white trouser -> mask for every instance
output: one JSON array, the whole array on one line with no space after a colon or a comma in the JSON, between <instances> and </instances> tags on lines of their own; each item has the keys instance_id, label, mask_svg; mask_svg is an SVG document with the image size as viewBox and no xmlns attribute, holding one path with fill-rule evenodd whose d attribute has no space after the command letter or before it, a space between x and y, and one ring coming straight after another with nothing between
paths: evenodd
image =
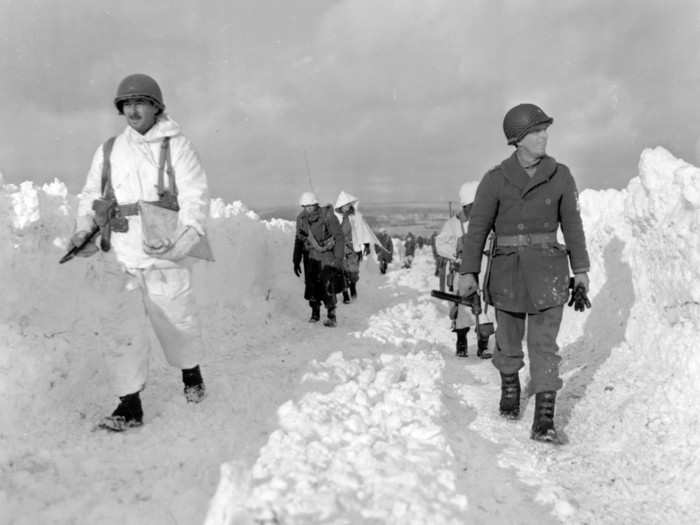
<instances>
[{"instance_id":1,"label":"white trouser","mask_svg":"<svg viewBox=\"0 0 700 525\"><path fill-rule=\"evenodd\" d=\"M147 379L150 342L146 318L148 318L169 365L181 369L191 368L199 364L203 348L200 322L198 317L194 295L191 286L191 269L187 267L160 269L134 269L127 272L110 265L106 270L103 283L112 301L102 317L104 353L113 372L116 394L121 396L143 390Z\"/></svg>"},{"instance_id":2,"label":"white trouser","mask_svg":"<svg viewBox=\"0 0 700 525\"><path fill-rule=\"evenodd\" d=\"M466 306L452 304L450 311L450 318L455 320L455 328L460 329L468 327L472 327L476 325L475 317L472 313L470 308ZM480 324L487 323L493 323L495 327L495 309L491 306L486 307L482 300L482 310L486 308L486 313L481 313L479 320ZM458 275L455 284L455 289L457 289L459 281L463 276Z\"/></svg>"}]
</instances>

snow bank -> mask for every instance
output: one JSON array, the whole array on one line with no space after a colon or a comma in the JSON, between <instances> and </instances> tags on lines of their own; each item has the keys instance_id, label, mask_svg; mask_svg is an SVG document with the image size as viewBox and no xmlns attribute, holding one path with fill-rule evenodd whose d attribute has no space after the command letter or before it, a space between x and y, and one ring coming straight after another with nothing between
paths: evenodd
<instances>
[{"instance_id":1,"label":"snow bank","mask_svg":"<svg viewBox=\"0 0 700 525\"><path fill-rule=\"evenodd\" d=\"M459 516L467 507L466 497L455 493L455 477L452 468L452 455L438 421L441 409L440 376L444 362L437 351L430 354L418 353L403 356L383 354L379 358L345 360L341 352L333 353L324 363L312 363L312 372L305 379L340 382L328 394L313 392L304 396L299 403L290 401L279 408L280 429L272 434L252 472L254 485L247 506L252 515L265 522L300 523L318 523L328 519L371 520L383 523L459 523Z\"/></svg>"},{"instance_id":2,"label":"snow bank","mask_svg":"<svg viewBox=\"0 0 700 525\"><path fill-rule=\"evenodd\" d=\"M700 411L696 408L700 393L700 234L700 170L659 147L644 150L639 161L639 176L632 179L625 191L583 192L581 204L593 260L592 277L593 309L576 321L578 330L570 330L568 344L562 352L573 360L578 353L584 371L576 375L589 378L585 394L573 408L566 430L570 440L565 464L551 466L556 475L564 479L573 470L578 476L575 496L597 523L633 522L642 515L647 523L691 523L700 511ZM568 381L575 388L576 376Z\"/></svg>"},{"instance_id":3,"label":"snow bank","mask_svg":"<svg viewBox=\"0 0 700 525\"><path fill-rule=\"evenodd\" d=\"M27 181L19 186L5 185L0 190L0 242L4 248L0 254L0 288L4 291L0 307L0 464L12 448L4 445L4 441L34 430L27 414L42 414L47 418L65 418L65 406L91 392L104 398L85 402L87 407L112 404L111 395L102 385L110 380L99 351L100 345L98 313L110 307L111 293L101 286L102 253L88 259L76 258L63 265L58 264L73 229L76 198L68 193L65 185L57 180L40 188ZM209 232L217 264L196 264L195 277L205 330L216 323L226 323L235 329L237 315L271 315L274 309L292 309L290 298L299 295L302 284L289 276L294 224L279 220L263 222L240 202L227 205L215 199L212 203ZM87 415L76 410L73 414L78 422ZM56 421L60 428L72 422Z\"/></svg>"}]
</instances>

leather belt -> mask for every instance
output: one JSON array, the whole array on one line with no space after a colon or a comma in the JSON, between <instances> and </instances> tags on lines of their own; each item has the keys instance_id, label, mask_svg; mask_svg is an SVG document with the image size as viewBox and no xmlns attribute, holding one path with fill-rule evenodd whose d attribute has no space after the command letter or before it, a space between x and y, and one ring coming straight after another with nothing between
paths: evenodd
<instances>
[{"instance_id":1,"label":"leather belt","mask_svg":"<svg viewBox=\"0 0 700 525\"><path fill-rule=\"evenodd\" d=\"M496 236L496 246L508 246L512 247L548 244L552 244L557 242L557 236L556 232L548 232L544 233L533 233L512 235Z\"/></svg>"},{"instance_id":2,"label":"leather belt","mask_svg":"<svg viewBox=\"0 0 700 525\"><path fill-rule=\"evenodd\" d=\"M132 203L128 204L119 204L118 207L119 212L122 217L138 215L139 213L138 203Z\"/></svg>"}]
</instances>

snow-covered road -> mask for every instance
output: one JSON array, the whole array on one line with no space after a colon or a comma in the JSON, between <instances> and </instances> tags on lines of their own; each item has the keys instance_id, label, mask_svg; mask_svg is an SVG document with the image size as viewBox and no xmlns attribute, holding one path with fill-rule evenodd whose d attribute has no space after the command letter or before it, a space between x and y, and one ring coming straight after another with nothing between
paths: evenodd
<instances>
[{"instance_id":1,"label":"snow-covered road","mask_svg":"<svg viewBox=\"0 0 700 525\"><path fill-rule=\"evenodd\" d=\"M547 507L534 503L535 491L517 480L513 472L498 467L497 448L467 427L474 414L459 397L460 384L480 388L470 370L481 369L484 375L498 376L489 363L473 357L466 361L455 358L446 305L430 299L427 293L436 284L431 258L426 250L417 257L412 269L391 271L386 278L378 276L372 265L365 271L360 300L341 309L341 326L329 334L320 333L328 352L327 358L311 361L301 380L311 389L299 399L286 402L278 411L278 429L273 432L248 475L236 462L224 467L222 480L206 524L253 523L255 519L268 523L452 523L555 523ZM475 354L475 341L470 339L471 353ZM493 414L495 405L487 409Z\"/></svg>"},{"instance_id":2,"label":"snow-covered road","mask_svg":"<svg viewBox=\"0 0 700 525\"><path fill-rule=\"evenodd\" d=\"M51 352L50 366L42 370L29 370L37 363L25 360L31 385L50 380L37 412L24 415L21 427L4 428L0 490L0 524L196 524L205 521L212 496L216 495L208 519L215 524L230 505L230 489L235 478L245 516L274 517L282 523L548 523L548 508L533 503L534 492L497 464L497 448L467 428L474 414L457 396L456 384L473 381L469 368L491 370L490 364L472 357L467 362L454 359L445 306L424 297L432 281L429 255L421 255L412 270L395 270L382 277L371 262L364 269L357 302L339 307L339 325L335 330L307 323L307 308L301 299L301 283L290 274L286 277L297 296L270 289L263 300L205 302L204 314L210 348L203 370L210 390L206 401L196 407L185 403L177 373L168 368L159 352L153 352L150 382L143 394L145 426L122 435L93 431L93 425L114 403L105 382L108 376L97 356L91 354L88 366L79 361L99 337L81 325L72 332L51 335L49 317L24 328L24 337L9 341L20 352ZM94 272L99 263L78 261L84 276ZM225 463L226 478L219 483L220 465Z\"/></svg>"}]
</instances>

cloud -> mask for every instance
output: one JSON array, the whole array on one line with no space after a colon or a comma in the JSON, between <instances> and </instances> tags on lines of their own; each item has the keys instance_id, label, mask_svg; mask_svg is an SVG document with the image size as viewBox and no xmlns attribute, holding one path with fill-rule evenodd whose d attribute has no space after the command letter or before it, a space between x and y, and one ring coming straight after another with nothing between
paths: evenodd
<instances>
[{"instance_id":1,"label":"cloud","mask_svg":"<svg viewBox=\"0 0 700 525\"><path fill-rule=\"evenodd\" d=\"M555 119L550 138L550 153L571 166L581 187L622 187L635 172L641 149L661 143L680 156L695 158L698 133L694 111L700 66L697 62L699 6L695 1L588 0L544 3L534 0L481 1L443 0L363 0L284 2L273 0L212 1L202 5L184 1L120 2L74 0L69 7L48 1L2 3L0 16L13 22L1 37L6 52L0 57L0 112L10 124L0 129L0 161L7 179L62 177L73 192L79 187L90 156L100 142L123 127L110 104L118 80L135 70L152 74L162 85L169 113L181 123L205 162L214 195L258 205L294 202L307 178L303 152L307 152L315 183L333 195L352 184L362 200L454 199L461 182L477 179L509 153L500 127L507 108L524 100L541 104ZM52 155L39 161L37 150Z\"/></svg>"}]
</instances>

